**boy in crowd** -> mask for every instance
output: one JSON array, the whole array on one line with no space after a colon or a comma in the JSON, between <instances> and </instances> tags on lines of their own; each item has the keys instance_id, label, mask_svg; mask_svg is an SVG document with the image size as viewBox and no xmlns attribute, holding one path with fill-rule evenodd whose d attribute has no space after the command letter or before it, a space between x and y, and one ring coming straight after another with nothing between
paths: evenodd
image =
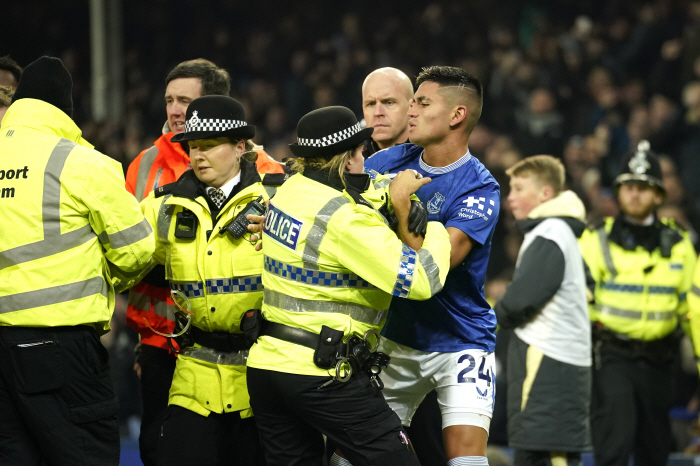
<instances>
[{"instance_id":1,"label":"boy in crowd","mask_svg":"<svg viewBox=\"0 0 700 466\"><path fill-rule=\"evenodd\" d=\"M515 328L508 350L507 380L508 384L508 432L510 446L515 449L514 462L516 466L561 464L576 465L581 464L581 452L591 449L589 418L591 373L591 342L584 265L577 241L585 229L585 209L581 200L571 191L564 191L565 170L561 162L552 156L538 155L519 161L506 172L510 177L510 192L507 199L519 229L525 235L519 254L513 280L494 308L501 328Z\"/></svg>"}]
</instances>

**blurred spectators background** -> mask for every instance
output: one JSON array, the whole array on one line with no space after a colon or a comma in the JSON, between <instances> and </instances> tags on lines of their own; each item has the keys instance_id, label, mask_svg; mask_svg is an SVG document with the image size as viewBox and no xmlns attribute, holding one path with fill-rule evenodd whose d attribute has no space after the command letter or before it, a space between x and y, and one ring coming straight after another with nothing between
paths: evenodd
<instances>
[{"instance_id":1,"label":"blurred spectators background","mask_svg":"<svg viewBox=\"0 0 700 466\"><path fill-rule=\"evenodd\" d=\"M385 66L400 68L413 79L422 67L435 64L459 66L480 78L486 87L483 117L471 137L470 150L489 168L501 184L503 200L509 194L504 170L523 157L543 153L562 158L567 169L568 185L585 201L590 220L618 213L611 186L624 152L646 138L656 153L663 154L662 167L668 199L661 212L689 230L697 248L700 225L700 0L529 0L475 0L322 2L318 1L274 2L269 0L213 2L193 0L123 1L125 103L126 114L122 121L94 121L91 117L89 14L86 2L79 0L34 0L30 6L16 1L5 6L5 21L0 31L0 56L8 54L22 67L44 54L60 56L74 77L74 118L97 149L127 164L158 137L166 117L163 111L164 77L178 62L203 56L228 70L232 77L232 95L244 103L251 123L257 126L256 141L278 160L291 156L287 144L295 139L296 121L309 110L331 104L348 106L361 116L361 82L370 71ZM510 279L521 239L504 201L489 266L488 299L495 300ZM112 348L126 358L123 348L131 348L120 335L124 315L116 313ZM680 405L692 397L697 374L689 374L678 393ZM134 415L138 401L122 401ZM683 374L694 370L691 363Z\"/></svg>"}]
</instances>

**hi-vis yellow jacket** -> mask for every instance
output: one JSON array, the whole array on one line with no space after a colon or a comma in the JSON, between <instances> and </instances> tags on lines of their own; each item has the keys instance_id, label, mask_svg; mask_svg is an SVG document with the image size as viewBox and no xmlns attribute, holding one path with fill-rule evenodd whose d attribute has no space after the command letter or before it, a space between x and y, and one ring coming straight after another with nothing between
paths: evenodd
<instances>
[{"instance_id":1,"label":"hi-vis yellow jacket","mask_svg":"<svg viewBox=\"0 0 700 466\"><path fill-rule=\"evenodd\" d=\"M267 320L319 333L324 325L344 332L346 339L353 335L362 337L368 329L380 329L385 320L392 295L417 299L427 299L442 289L449 268L450 246L449 236L444 226L436 222L429 222L422 250L415 251L403 244L394 232L385 225L383 217L366 201L297 173L281 186L270 203L263 236L265 261L263 275L264 292L263 315ZM328 375L327 371L314 365L312 349L263 335L250 350L247 366L302 375Z\"/></svg>"},{"instance_id":2,"label":"hi-vis yellow jacket","mask_svg":"<svg viewBox=\"0 0 700 466\"><path fill-rule=\"evenodd\" d=\"M700 259L699 257L694 269L694 274L691 289L688 295L688 300L690 324L695 350L696 359L700 370Z\"/></svg>"},{"instance_id":3,"label":"hi-vis yellow jacket","mask_svg":"<svg viewBox=\"0 0 700 466\"><path fill-rule=\"evenodd\" d=\"M686 296L690 288L695 259L695 252L687 234L677 229L663 220L664 226L674 238L669 257L663 257L659 246L651 253L639 245L633 252L608 239L615 219L607 218L605 224L594 230L586 230L579 241L582 254L596 283L595 294L595 304L590 307L590 320L599 322L614 332L639 340L650 341L665 337L675 330L679 322L687 329L688 306Z\"/></svg>"},{"instance_id":4,"label":"hi-vis yellow jacket","mask_svg":"<svg viewBox=\"0 0 700 466\"><path fill-rule=\"evenodd\" d=\"M235 240L229 233L219 232L251 201L261 196L268 198L253 163L241 160L241 190L223 207L217 219L213 220L205 198L198 192L198 182L193 171L186 171L177 182L156 189L141 204L145 216L156 231L156 249L154 259L156 263L165 265L166 277L174 290L179 290L187 296L193 313L192 325L207 332L240 333L240 323L244 313L249 309L260 308L263 297L261 275L263 262L262 251L255 251L255 246L246 239L249 235ZM245 374L247 351L221 352L196 344L183 350L178 359L169 397L169 404L178 405L205 416L214 413L241 411L241 417L251 417ZM174 235L178 228L177 216L186 209L197 217L196 237L192 238L179 238Z\"/></svg>"},{"instance_id":5,"label":"hi-vis yellow jacket","mask_svg":"<svg viewBox=\"0 0 700 466\"><path fill-rule=\"evenodd\" d=\"M40 327L91 325L101 334L107 331L114 306L114 274L135 274L148 266L154 247L153 231L142 215L137 202L124 188L124 176L120 164L95 150L81 136L81 131L64 112L45 102L33 99L21 99L11 105L3 119L0 137L0 325Z\"/></svg>"}]
</instances>

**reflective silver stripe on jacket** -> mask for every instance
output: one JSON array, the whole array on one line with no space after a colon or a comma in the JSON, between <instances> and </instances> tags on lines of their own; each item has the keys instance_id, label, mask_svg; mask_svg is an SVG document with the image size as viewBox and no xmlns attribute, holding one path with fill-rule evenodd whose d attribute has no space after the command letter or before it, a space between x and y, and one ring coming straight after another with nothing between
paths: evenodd
<instances>
[{"instance_id":1,"label":"reflective silver stripe on jacket","mask_svg":"<svg viewBox=\"0 0 700 466\"><path fill-rule=\"evenodd\" d=\"M154 145L145 152L141 159L138 171L134 195L139 202L143 200L145 197L146 184L153 164L159 152L156 146Z\"/></svg>"},{"instance_id":2,"label":"reflective silver stripe on jacket","mask_svg":"<svg viewBox=\"0 0 700 466\"><path fill-rule=\"evenodd\" d=\"M300 267L293 266L274 259L265 255L264 264L265 270L279 277L314 285L343 288L354 288L377 289L376 287L362 278L352 272L340 273L305 269Z\"/></svg>"},{"instance_id":3,"label":"reflective silver stripe on jacket","mask_svg":"<svg viewBox=\"0 0 700 466\"><path fill-rule=\"evenodd\" d=\"M94 277L87 280L30 291L13 294L0 297L0 314L10 312L63 303L98 294L108 297L108 287L103 277Z\"/></svg>"},{"instance_id":4,"label":"reflective silver stripe on jacket","mask_svg":"<svg viewBox=\"0 0 700 466\"><path fill-rule=\"evenodd\" d=\"M700 287L696 286L698 285L693 285L691 289L691 293L695 294L696 296L700 296Z\"/></svg>"},{"instance_id":5,"label":"reflective silver stripe on jacket","mask_svg":"<svg viewBox=\"0 0 700 466\"><path fill-rule=\"evenodd\" d=\"M272 199L275 195L278 187L276 186L269 186L265 185L263 186L266 191L269 198Z\"/></svg>"},{"instance_id":6,"label":"reflective silver stripe on jacket","mask_svg":"<svg viewBox=\"0 0 700 466\"><path fill-rule=\"evenodd\" d=\"M347 315L356 321L372 325L379 325L383 320L389 310L379 310L353 303L345 302L322 301L305 299L292 297L269 289L265 289L264 294L264 304L278 308L285 311L298 313L303 312L334 313Z\"/></svg>"},{"instance_id":7,"label":"reflective silver stripe on jacket","mask_svg":"<svg viewBox=\"0 0 700 466\"><path fill-rule=\"evenodd\" d=\"M82 245L96 236L89 224L72 231L61 234L60 227L60 192L61 188L60 177L68 155L77 144L66 139L61 139L51 152L44 174L44 182L42 198L42 219L44 236L43 240L20 246L0 252L0 270L12 266L60 253Z\"/></svg>"},{"instance_id":8,"label":"reflective silver stripe on jacket","mask_svg":"<svg viewBox=\"0 0 700 466\"><path fill-rule=\"evenodd\" d=\"M110 235L106 232L102 232L98 237L101 244L105 245L109 244L112 249L116 249L133 244L146 238L151 234L152 228L145 218L141 222L125 229L114 233Z\"/></svg>"},{"instance_id":9,"label":"reflective silver stripe on jacket","mask_svg":"<svg viewBox=\"0 0 700 466\"><path fill-rule=\"evenodd\" d=\"M205 347L198 348L194 347L188 347L181 351L182 355L195 359L210 363L222 365L232 365L241 366L246 364L249 350L244 350L229 352L223 352L217 351L211 348Z\"/></svg>"},{"instance_id":10,"label":"reflective silver stripe on jacket","mask_svg":"<svg viewBox=\"0 0 700 466\"><path fill-rule=\"evenodd\" d=\"M168 236L171 224L172 216L174 213L176 206L172 205L165 204L165 202L172 196L169 194L164 197L159 210L157 220L156 219L157 227L157 231L158 239L166 243L168 242Z\"/></svg>"},{"instance_id":11,"label":"reflective silver stripe on jacket","mask_svg":"<svg viewBox=\"0 0 700 466\"><path fill-rule=\"evenodd\" d=\"M408 296L413 281L413 277L415 269L416 255L416 251L415 251L404 243L402 246L402 256L399 264L399 268L394 288L392 292L393 295L405 298Z\"/></svg>"},{"instance_id":12,"label":"reflective silver stripe on jacket","mask_svg":"<svg viewBox=\"0 0 700 466\"><path fill-rule=\"evenodd\" d=\"M431 252L426 249L419 249L418 254L422 266L425 271L428 278L431 292L431 296L437 294L444 286L440 283L439 268L435 262Z\"/></svg>"},{"instance_id":13,"label":"reflective silver stripe on jacket","mask_svg":"<svg viewBox=\"0 0 700 466\"><path fill-rule=\"evenodd\" d=\"M610 306L597 304L595 309L603 314L637 320L642 320L643 316L646 315L646 320L657 321L673 320L677 318L675 310L665 311L654 311L646 312L631 310L621 309Z\"/></svg>"},{"instance_id":14,"label":"reflective silver stripe on jacket","mask_svg":"<svg viewBox=\"0 0 700 466\"><path fill-rule=\"evenodd\" d=\"M607 232L604 225L597 230L601 249L604 261L606 266L608 270L611 275L611 279L614 279L618 273L613 262L611 253L608 242L608 237Z\"/></svg>"},{"instance_id":15,"label":"reflective silver stripe on jacket","mask_svg":"<svg viewBox=\"0 0 700 466\"><path fill-rule=\"evenodd\" d=\"M377 180L374 180L374 185L375 189L382 189L389 185L392 180L392 179L388 177ZM370 174L375 174L375 176L380 175L382 175L374 170L371 170Z\"/></svg>"},{"instance_id":16,"label":"reflective silver stripe on jacket","mask_svg":"<svg viewBox=\"0 0 700 466\"><path fill-rule=\"evenodd\" d=\"M144 294L137 292L132 289L129 293L128 300L128 304L142 311L151 312L151 305L153 305L153 312L158 315L163 317L171 321L175 321L174 310L174 306L169 305L168 303L148 296Z\"/></svg>"},{"instance_id":17,"label":"reflective silver stripe on jacket","mask_svg":"<svg viewBox=\"0 0 700 466\"><path fill-rule=\"evenodd\" d=\"M327 232L327 226L332 216L344 205L351 201L341 196L332 199L320 210L316 216L313 224L306 238L306 243L302 258L304 268L318 270L319 248L321 243Z\"/></svg>"}]
</instances>

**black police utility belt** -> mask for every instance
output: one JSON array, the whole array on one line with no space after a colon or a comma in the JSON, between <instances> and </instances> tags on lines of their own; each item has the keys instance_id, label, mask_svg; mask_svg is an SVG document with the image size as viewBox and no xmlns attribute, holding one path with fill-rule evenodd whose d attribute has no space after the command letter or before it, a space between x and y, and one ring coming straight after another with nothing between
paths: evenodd
<instances>
[{"instance_id":1,"label":"black police utility belt","mask_svg":"<svg viewBox=\"0 0 700 466\"><path fill-rule=\"evenodd\" d=\"M259 309L252 309L247 312L241 324L241 329L245 334L248 341L256 341L259 336L268 336L310 348L314 350L313 360L316 366L323 369L335 369L335 373L330 381L321 386L328 385L334 381L347 382L353 374L362 371L366 372L373 386L380 391L384 386L379 376L383 368L388 366L390 357L384 353L376 351L379 344L380 337L378 333L370 329L362 338L355 336L350 337L345 343L343 340L344 332L323 325L320 334L275 322L264 320ZM377 340L372 344L367 340L373 336Z\"/></svg>"}]
</instances>

